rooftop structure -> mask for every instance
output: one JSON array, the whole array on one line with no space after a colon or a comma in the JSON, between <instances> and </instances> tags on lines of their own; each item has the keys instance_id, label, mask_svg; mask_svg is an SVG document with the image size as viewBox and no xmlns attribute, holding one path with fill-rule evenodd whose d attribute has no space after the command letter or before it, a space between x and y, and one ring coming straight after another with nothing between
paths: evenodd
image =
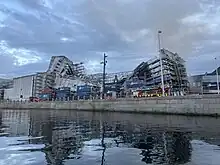
<instances>
[{"instance_id":1,"label":"rooftop structure","mask_svg":"<svg viewBox=\"0 0 220 165\"><path fill-rule=\"evenodd\" d=\"M46 88L53 88L55 81L55 77L56 79L55 73L51 72L38 72L38 73L30 75L20 76L22 77L17 77L13 79L13 88L8 89L4 89L4 99L15 100L29 100L29 97L38 97L42 90L43 90Z\"/></svg>"}]
</instances>

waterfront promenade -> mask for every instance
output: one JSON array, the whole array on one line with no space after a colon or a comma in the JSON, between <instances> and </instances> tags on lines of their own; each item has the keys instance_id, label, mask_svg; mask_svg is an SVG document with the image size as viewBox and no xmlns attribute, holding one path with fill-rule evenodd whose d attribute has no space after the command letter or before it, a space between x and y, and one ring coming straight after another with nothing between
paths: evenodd
<instances>
[{"instance_id":1,"label":"waterfront promenade","mask_svg":"<svg viewBox=\"0 0 220 165\"><path fill-rule=\"evenodd\" d=\"M127 98L111 100L89 100L67 101L61 101L39 102L0 102L0 109L34 109L69 110L76 110L99 111L111 111L116 112L139 113L153 113L164 114L187 115L193 115L216 116L220 116L220 95L200 95L196 96L185 96L169 97L147 98Z\"/></svg>"}]
</instances>

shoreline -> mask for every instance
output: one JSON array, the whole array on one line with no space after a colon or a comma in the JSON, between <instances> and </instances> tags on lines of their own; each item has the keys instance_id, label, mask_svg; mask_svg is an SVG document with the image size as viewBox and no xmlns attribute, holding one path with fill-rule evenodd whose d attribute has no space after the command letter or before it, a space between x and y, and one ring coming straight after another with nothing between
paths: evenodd
<instances>
[{"instance_id":1,"label":"shoreline","mask_svg":"<svg viewBox=\"0 0 220 165\"><path fill-rule=\"evenodd\" d=\"M150 98L121 98L113 100L89 100L67 101L61 101L39 102L0 102L0 109L20 109L26 110L24 109L32 110L30 109L38 110L36 109L55 110L72 110L81 111L104 112L110 112L133 113L147 114L170 115L195 116L205 116L220 117L220 95L201 95L195 96L189 95L187 96L166 97Z\"/></svg>"}]
</instances>

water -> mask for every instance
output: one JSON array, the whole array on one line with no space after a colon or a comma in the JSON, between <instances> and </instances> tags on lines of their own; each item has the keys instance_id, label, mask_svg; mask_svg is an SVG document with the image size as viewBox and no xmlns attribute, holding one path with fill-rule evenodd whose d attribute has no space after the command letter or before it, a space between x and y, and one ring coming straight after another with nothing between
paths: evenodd
<instances>
[{"instance_id":1,"label":"water","mask_svg":"<svg viewBox=\"0 0 220 165\"><path fill-rule=\"evenodd\" d=\"M15 165L19 164L26 165L117 165L139 165L154 164L177 165L183 164L188 165L219 165L220 159L220 119L215 118L170 116L126 114L114 113L101 113L66 111L51 111L35 110L31 111L25 110L21 111L15 110L0 110L0 165Z\"/></svg>"}]
</instances>

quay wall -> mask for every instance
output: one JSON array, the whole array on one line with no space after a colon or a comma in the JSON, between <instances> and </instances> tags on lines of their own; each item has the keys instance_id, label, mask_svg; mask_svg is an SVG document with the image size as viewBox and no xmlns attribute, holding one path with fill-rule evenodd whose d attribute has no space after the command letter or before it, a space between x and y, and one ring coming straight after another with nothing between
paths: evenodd
<instances>
[{"instance_id":1,"label":"quay wall","mask_svg":"<svg viewBox=\"0 0 220 165\"><path fill-rule=\"evenodd\" d=\"M186 96L170 97L148 98L124 98L112 100L89 100L67 101L61 101L39 102L0 102L0 109L41 109L62 110L76 110L99 111L110 111L117 112L140 113L156 113L163 114L186 115L195 115L216 116L220 116L220 95L200 95L196 96Z\"/></svg>"}]
</instances>

